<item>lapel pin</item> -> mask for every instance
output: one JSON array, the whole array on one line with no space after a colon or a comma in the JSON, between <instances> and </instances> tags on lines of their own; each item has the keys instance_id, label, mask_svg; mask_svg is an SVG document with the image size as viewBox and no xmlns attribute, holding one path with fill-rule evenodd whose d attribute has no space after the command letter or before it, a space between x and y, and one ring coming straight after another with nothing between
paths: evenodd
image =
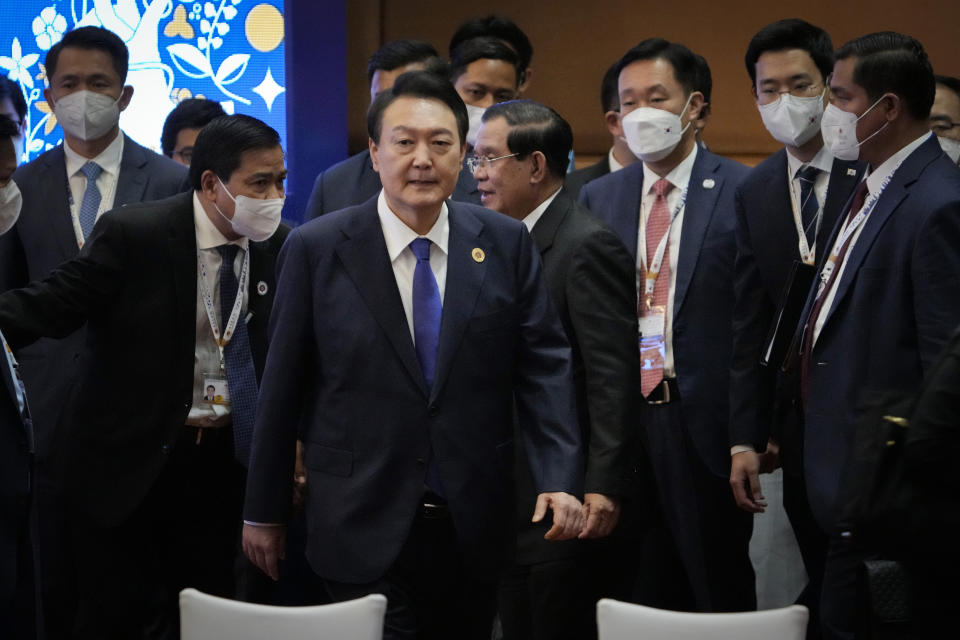
<instances>
[{"instance_id":1,"label":"lapel pin","mask_svg":"<svg viewBox=\"0 0 960 640\"><path fill-rule=\"evenodd\" d=\"M480 263L484 262L485 256L485 252L480 248L473 248L471 255L475 262Z\"/></svg>"},{"instance_id":2,"label":"lapel pin","mask_svg":"<svg viewBox=\"0 0 960 640\"><path fill-rule=\"evenodd\" d=\"M266 282L260 281L257 285L257 293L262 296L266 295L268 291L268 286Z\"/></svg>"},{"instance_id":3,"label":"lapel pin","mask_svg":"<svg viewBox=\"0 0 960 640\"><path fill-rule=\"evenodd\" d=\"M852 168L848 168L846 172L847 177L848 176L854 176L854 177L858 174L856 170Z\"/></svg>"},{"instance_id":4,"label":"lapel pin","mask_svg":"<svg viewBox=\"0 0 960 640\"><path fill-rule=\"evenodd\" d=\"M707 178L709 179L705 179L702 183L703 188L708 189L712 189L715 185L715 181L712 179Z\"/></svg>"}]
</instances>

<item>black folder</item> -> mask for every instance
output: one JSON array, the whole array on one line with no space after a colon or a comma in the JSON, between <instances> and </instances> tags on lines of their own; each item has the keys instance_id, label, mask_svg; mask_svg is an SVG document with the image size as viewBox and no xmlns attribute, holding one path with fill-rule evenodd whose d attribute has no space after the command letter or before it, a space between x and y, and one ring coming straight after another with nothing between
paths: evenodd
<instances>
[{"instance_id":1,"label":"black folder","mask_svg":"<svg viewBox=\"0 0 960 640\"><path fill-rule=\"evenodd\" d=\"M766 341L764 350L761 356L761 364L765 366L779 366L784 363L794 339L808 295L816 277L816 268L800 261L793 261L787 282L781 295L781 299Z\"/></svg>"}]
</instances>

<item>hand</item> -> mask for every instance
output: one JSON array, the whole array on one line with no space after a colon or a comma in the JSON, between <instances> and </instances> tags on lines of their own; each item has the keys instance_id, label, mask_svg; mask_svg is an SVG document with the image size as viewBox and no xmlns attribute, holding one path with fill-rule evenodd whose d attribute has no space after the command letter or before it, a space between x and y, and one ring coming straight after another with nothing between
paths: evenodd
<instances>
[{"instance_id":1,"label":"hand","mask_svg":"<svg viewBox=\"0 0 960 640\"><path fill-rule=\"evenodd\" d=\"M759 481L759 455L751 450L738 453L732 456L730 482L737 505L745 511L752 513L762 513L767 505Z\"/></svg>"},{"instance_id":2,"label":"hand","mask_svg":"<svg viewBox=\"0 0 960 640\"><path fill-rule=\"evenodd\" d=\"M618 498L598 493L585 493L582 514L585 524L578 537L581 539L605 537L611 533L617 524L620 514L620 502Z\"/></svg>"},{"instance_id":3,"label":"hand","mask_svg":"<svg viewBox=\"0 0 960 640\"><path fill-rule=\"evenodd\" d=\"M553 525L543 537L548 540L567 540L576 537L583 527L583 520L580 501L572 495L564 492L549 492L539 494L532 519L534 523L542 521L549 507L553 512Z\"/></svg>"},{"instance_id":4,"label":"hand","mask_svg":"<svg viewBox=\"0 0 960 640\"><path fill-rule=\"evenodd\" d=\"M759 474L765 474L772 473L780 466L779 451L779 444L771 438L768 442L766 451L763 454L759 454Z\"/></svg>"},{"instance_id":5,"label":"hand","mask_svg":"<svg viewBox=\"0 0 960 640\"><path fill-rule=\"evenodd\" d=\"M296 446L295 470L294 477L293 506L294 512L299 512L303 510L305 505L307 492L307 478L306 469L304 463L304 453L302 441L298 440Z\"/></svg>"},{"instance_id":6,"label":"hand","mask_svg":"<svg viewBox=\"0 0 960 640\"><path fill-rule=\"evenodd\" d=\"M242 546L245 554L249 560L275 581L279 579L278 561L284 558L285 536L286 526L255 526L244 523L242 531Z\"/></svg>"}]
</instances>

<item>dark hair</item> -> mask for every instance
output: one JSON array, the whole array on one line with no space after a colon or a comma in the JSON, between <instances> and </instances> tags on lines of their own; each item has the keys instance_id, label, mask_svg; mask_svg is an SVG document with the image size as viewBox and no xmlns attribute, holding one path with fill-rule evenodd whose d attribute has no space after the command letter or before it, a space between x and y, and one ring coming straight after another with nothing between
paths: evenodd
<instances>
[{"instance_id":1,"label":"dark hair","mask_svg":"<svg viewBox=\"0 0 960 640\"><path fill-rule=\"evenodd\" d=\"M16 113L21 122L25 121L27 107L23 93L18 83L12 81L4 75L0 75L0 101L9 98Z\"/></svg>"},{"instance_id":2,"label":"dark hair","mask_svg":"<svg viewBox=\"0 0 960 640\"><path fill-rule=\"evenodd\" d=\"M696 91L704 92L705 99L711 87L704 88L698 84L703 81L700 65L696 55L692 51L682 44L670 42L661 38L651 38L641 42L626 53L617 64L616 71L618 76L626 67L635 62L648 60L663 59L671 64L676 80L683 88L687 94Z\"/></svg>"},{"instance_id":3,"label":"dark hair","mask_svg":"<svg viewBox=\"0 0 960 640\"><path fill-rule=\"evenodd\" d=\"M453 35L449 44L448 52L452 59L454 50L465 41L479 37L492 37L507 43L519 58L518 65L521 81L532 59L533 53L533 48L527 35L510 19L499 15L490 15L482 18L473 18L460 25Z\"/></svg>"},{"instance_id":4,"label":"dark hair","mask_svg":"<svg viewBox=\"0 0 960 640\"><path fill-rule=\"evenodd\" d=\"M0 139L14 138L20 135L20 130L16 123L12 119L5 115L0 115Z\"/></svg>"},{"instance_id":5,"label":"dark hair","mask_svg":"<svg viewBox=\"0 0 960 640\"><path fill-rule=\"evenodd\" d=\"M876 101L885 93L894 93L903 101L910 116L917 120L927 121L935 95L935 81L931 65L921 43L912 37L894 32L887 31L864 35L845 44L836 52L836 60L842 60L853 57L857 58L853 74L853 81L865 90L871 101Z\"/></svg>"},{"instance_id":6,"label":"dark hair","mask_svg":"<svg viewBox=\"0 0 960 640\"><path fill-rule=\"evenodd\" d=\"M180 102L168 115L164 123L161 136L161 145L164 155L172 158L175 148L177 137L181 130L191 128L201 129L215 118L226 115L219 102L200 98L191 98Z\"/></svg>"},{"instance_id":7,"label":"dark hair","mask_svg":"<svg viewBox=\"0 0 960 640\"><path fill-rule=\"evenodd\" d=\"M87 26L68 31L59 42L51 47L46 55L44 64L47 78L51 80L55 75L58 58L62 50L69 47L90 50L99 50L105 52L111 57L114 68L120 77L121 83L125 83L128 69L129 55L128 49L122 39L113 32L101 27Z\"/></svg>"},{"instance_id":8,"label":"dark hair","mask_svg":"<svg viewBox=\"0 0 960 640\"><path fill-rule=\"evenodd\" d=\"M529 100L514 100L493 105L485 110L481 120L485 123L500 117L505 119L510 128L507 138L507 145L510 153L517 153L521 159L536 151L543 152L549 172L556 177L561 178L565 177L569 162L569 153L573 146L573 136L571 127L556 111L542 104Z\"/></svg>"},{"instance_id":9,"label":"dark hair","mask_svg":"<svg viewBox=\"0 0 960 640\"><path fill-rule=\"evenodd\" d=\"M367 112L367 126L368 136L377 144L379 144L384 111L399 97L409 97L436 100L446 105L452 112L455 117L461 146L465 144L466 136L469 124L466 108L458 93L449 81L434 74L424 71L412 71L400 75L391 89L384 90L376 96Z\"/></svg>"},{"instance_id":10,"label":"dark hair","mask_svg":"<svg viewBox=\"0 0 960 640\"><path fill-rule=\"evenodd\" d=\"M941 75L935 75L935 85L941 85L952 91L960 99L960 79L954 77Z\"/></svg>"},{"instance_id":11,"label":"dark hair","mask_svg":"<svg viewBox=\"0 0 960 640\"><path fill-rule=\"evenodd\" d=\"M449 76L451 82L455 82L466 70L469 64L478 60L485 59L501 60L513 66L515 70L515 85L519 87L523 78L523 71L520 66L519 59L516 53L499 39L488 37L482 37L464 41L451 53Z\"/></svg>"},{"instance_id":12,"label":"dark hair","mask_svg":"<svg viewBox=\"0 0 960 640\"><path fill-rule=\"evenodd\" d=\"M439 56L438 52L431 44L417 40L398 39L390 41L384 44L370 56L367 66L367 81L369 86L376 71L390 71L417 63L423 63L426 71L442 74L446 69L446 64Z\"/></svg>"},{"instance_id":13,"label":"dark hair","mask_svg":"<svg viewBox=\"0 0 960 640\"><path fill-rule=\"evenodd\" d=\"M618 89L618 79L619 73L618 68L618 64L614 63L604 74L601 85L601 106L604 114L610 111L619 111L620 107Z\"/></svg>"},{"instance_id":14,"label":"dark hair","mask_svg":"<svg viewBox=\"0 0 960 640\"><path fill-rule=\"evenodd\" d=\"M212 170L222 181L227 182L235 170L240 166L242 154L247 151L265 149L272 149L280 146L280 135L267 124L256 118L241 114L217 117L202 128L195 142L189 172L192 187L197 191L201 190L201 175L208 170Z\"/></svg>"},{"instance_id":15,"label":"dark hair","mask_svg":"<svg viewBox=\"0 0 960 640\"><path fill-rule=\"evenodd\" d=\"M824 81L832 71L834 60L832 40L826 31L801 19L792 18L776 21L764 27L754 35L749 44L744 59L746 68L751 79L751 85L756 86L756 63L761 55L770 51L782 51L790 49L798 49L807 52L822 75Z\"/></svg>"},{"instance_id":16,"label":"dark hair","mask_svg":"<svg viewBox=\"0 0 960 640\"><path fill-rule=\"evenodd\" d=\"M710 102L712 91L712 74L708 63L704 57L698 54L694 54L696 62L696 73L695 88L703 94L704 98L704 105L699 114L699 119L703 120L709 115L711 108Z\"/></svg>"}]
</instances>

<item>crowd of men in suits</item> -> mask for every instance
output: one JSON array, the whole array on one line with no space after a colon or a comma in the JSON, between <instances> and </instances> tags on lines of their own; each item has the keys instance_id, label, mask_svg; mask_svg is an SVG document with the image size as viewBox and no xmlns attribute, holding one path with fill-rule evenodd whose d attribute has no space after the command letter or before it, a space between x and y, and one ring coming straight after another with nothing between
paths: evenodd
<instances>
[{"instance_id":1,"label":"crowd of men in suits","mask_svg":"<svg viewBox=\"0 0 960 640\"><path fill-rule=\"evenodd\" d=\"M278 134L262 122L205 100L185 100L169 115L158 156L122 133L118 116L131 100L125 43L107 30L89 26L69 32L47 54L45 96L64 130L64 143L18 168L25 104L17 86L0 78L0 320L5 358L0 365L0 635L17 638L178 638L177 592L186 587L254 602L308 604L387 594L386 638L490 638L496 616L504 639L595 637L593 607L601 596L683 611L749 611L758 605L749 548L754 516L767 508L758 475L784 467L784 500L810 582L799 598L811 611L808 638L855 638L859 567L875 551L840 535L837 524L863 394L917 388L960 321L960 82L936 75L916 39L892 32L865 35L835 49L825 30L795 18L761 28L746 47L745 64L760 117L782 149L752 169L711 152L699 137L708 120L712 83L708 61L680 43L652 37L629 49L604 75L600 97L612 148L598 164L569 173L572 129L556 109L521 98L531 79L532 45L511 20L494 16L465 22L450 41L449 62L426 42L386 42L369 60L368 148L318 175L301 227L281 223L286 168Z\"/></svg>"}]
</instances>

